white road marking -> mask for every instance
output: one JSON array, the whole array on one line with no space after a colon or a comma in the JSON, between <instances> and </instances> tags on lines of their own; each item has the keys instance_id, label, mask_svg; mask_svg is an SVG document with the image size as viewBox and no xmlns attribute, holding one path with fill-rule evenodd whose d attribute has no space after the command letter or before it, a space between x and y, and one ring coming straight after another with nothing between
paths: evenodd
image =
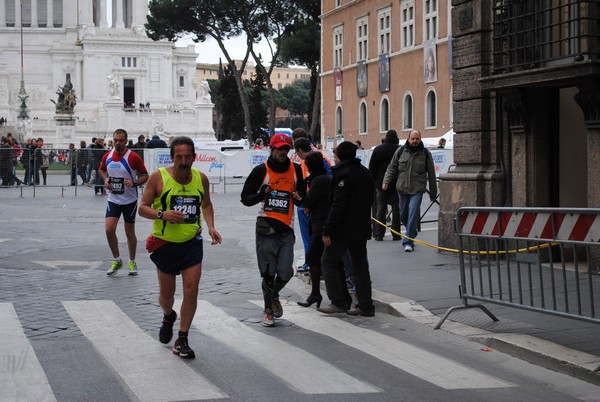
<instances>
[{"instance_id":1,"label":"white road marking","mask_svg":"<svg viewBox=\"0 0 600 402\"><path fill-rule=\"evenodd\" d=\"M20 238L19 241L20 242L23 244L23 243L32 242L45 243L46 241L45 239L31 238Z\"/></svg>"},{"instance_id":2,"label":"white road marking","mask_svg":"<svg viewBox=\"0 0 600 402\"><path fill-rule=\"evenodd\" d=\"M445 389L474 389L512 387L513 385L469 368L461 364L396 339L365 328L361 328L343 320L316 312L312 309L308 309L289 304L285 309L285 319L301 327L330 337L340 342L394 366L408 373ZM262 301L250 301L260 306L264 303Z\"/></svg>"},{"instance_id":3,"label":"white road marking","mask_svg":"<svg viewBox=\"0 0 600 402\"><path fill-rule=\"evenodd\" d=\"M31 261L34 263L51 268L57 269L61 267L81 267L85 269L95 269L99 267L103 264L103 261L70 261L64 260L66 261Z\"/></svg>"},{"instance_id":4,"label":"white road marking","mask_svg":"<svg viewBox=\"0 0 600 402\"><path fill-rule=\"evenodd\" d=\"M31 345L25 335L13 305L9 303L0 303L0 349L0 401L56 401L55 397L44 372Z\"/></svg>"},{"instance_id":5,"label":"white road marking","mask_svg":"<svg viewBox=\"0 0 600 402\"><path fill-rule=\"evenodd\" d=\"M165 401L228 398L227 396L202 376L196 372L181 359L173 354L163 345L142 330L110 300L99 300L95 301L64 301L63 305L83 333L123 380L140 401Z\"/></svg>"},{"instance_id":6,"label":"white road marking","mask_svg":"<svg viewBox=\"0 0 600 402\"><path fill-rule=\"evenodd\" d=\"M273 329L264 327L264 332L255 330L240 322L235 318L230 316L220 309L205 301L199 301L196 316L192 325L203 333L232 348L242 355L254 361L274 375L280 378L296 391L308 394L369 393L381 392L380 389L354 378L328 363L306 351L265 333ZM181 302L179 299L176 303L178 310ZM261 314L259 309L256 314Z\"/></svg>"}]
</instances>

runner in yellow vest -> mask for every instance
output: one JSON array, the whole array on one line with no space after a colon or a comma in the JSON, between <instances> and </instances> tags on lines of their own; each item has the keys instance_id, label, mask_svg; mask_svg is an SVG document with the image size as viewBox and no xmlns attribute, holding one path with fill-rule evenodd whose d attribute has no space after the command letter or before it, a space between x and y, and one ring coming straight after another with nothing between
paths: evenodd
<instances>
[{"instance_id":1,"label":"runner in yellow vest","mask_svg":"<svg viewBox=\"0 0 600 402\"><path fill-rule=\"evenodd\" d=\"M196 155L193 141L187 137L175 137L172 142L170 152L173 165L154 171L150 176L139 207L139 215L153 220L153 231L146 241L146 249L152 253L150 257L157 267L160 294L159 302L164 314L163 321L159 334L160 343L169 343L173 335L173 325L177 318L177 313L173 310L176 276L181 274L183 285L183 299L180 312L181 318L179 334L173 348L173 353L183 358L195 358L195 353L188 345L188 334L196 309L199 283L201 274L203 255L202 214L213 244L220 244L222 240L214 225L214 213L209 190L209 181L206 175L192 167Z\"/></svg>"}]
</instances>

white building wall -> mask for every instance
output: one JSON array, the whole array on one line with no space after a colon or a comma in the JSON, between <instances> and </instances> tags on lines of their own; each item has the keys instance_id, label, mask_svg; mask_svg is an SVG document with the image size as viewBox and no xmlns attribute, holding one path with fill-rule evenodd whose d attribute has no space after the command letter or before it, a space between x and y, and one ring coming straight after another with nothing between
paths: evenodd
<instances>
[{"instance_id":1,"label":"white building wall","mask_svg":"<svg viewBox=\"0 0 600 402\"><path fill-rule=\"evenodd\" d=\"M37 0L37 18L32 14L40 27L22 27L24 42L24 78L26 91L29 96L27 104L33 123L35 136L50 136L57 132L55 121L55 106L50 100L57 100L56 90L65 83L66 73L70 74L77 98L75 110L76 138L64 139L56 138L56 146L112 132L113 124L107 117L109 108L112 117L123 113L118 119L132 136L156 131L156 127L164 127L165 135L185 134L197 137L201 135L213 140L212 121L212 105L206 103L201 109L196 106L196 54L193 47L175 48L168 42L155 42L147 38L143 26L148 9L145 1L129 0ZM20 103L18 98L21 76L20 28L14 18L20 16L20 0L0 0L0 28L0 116L8 118L9 124L16 127ZM124 112L118 105L123 99L124 89L123 82L126 78L135 80L135 104L150 102L152 112ZM119 100L109 97L109 83L107 77L110 73L120 81ZM109 26L106 5L108 1L113 1L113 22L118 15L121 20ZM121 67L121 57L137 57L137 67ZM23 7L24 21L32 21L31 8ZM185 86L179 89L178 72L185 76ZM116 11L117 4L122 4L122 9ZM24 5L33 3L24 0ZM96 1L96 16L93 5Z\"/></svg>"}]
</instances>

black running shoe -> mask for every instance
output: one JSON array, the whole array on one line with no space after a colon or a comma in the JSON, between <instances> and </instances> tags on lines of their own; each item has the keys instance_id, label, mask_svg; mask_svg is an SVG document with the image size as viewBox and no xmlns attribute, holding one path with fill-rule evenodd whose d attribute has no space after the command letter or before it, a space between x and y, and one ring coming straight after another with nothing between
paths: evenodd
<instances>
[{"instance_id":1,"label":"black running shoe","mask_svg":"<svg viewBox=\"0 0 600 402\"><path fill-rule=\"evenodd\" d=\"M164 344L166 344L170 342L173 336L173 326L177 318L177 313L173 310L170 317L164 317L159 333L159 341Z\"/></svg>"},{"instance_id":2,"label":"black running shoe","mask_svg":"<svg viewBox=\"0 0 600 402\"><path fill-rule=\"evenodd\" d=\"M195 352L189 347L188 342L188 337L182 336L177 339L174 345L173 350L173 354L177 355L182 358L195 358Z\"/></svg>"}]
</instances>

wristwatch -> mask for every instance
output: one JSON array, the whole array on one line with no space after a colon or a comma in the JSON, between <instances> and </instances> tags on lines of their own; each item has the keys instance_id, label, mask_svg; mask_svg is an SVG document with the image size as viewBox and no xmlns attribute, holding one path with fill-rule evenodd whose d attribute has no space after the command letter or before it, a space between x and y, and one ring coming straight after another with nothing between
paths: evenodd
<instances>
[{"instance_id":1,"label":"wristwatch","mask_svg":"<svg viewBox=\"0 0 600 402\"><path fill-rule=\"evenodd\" d=\"M162 219L163 217L163 212L162 210L158 210L156 215L157 219Z\"/></svg>"}]
</instances>

